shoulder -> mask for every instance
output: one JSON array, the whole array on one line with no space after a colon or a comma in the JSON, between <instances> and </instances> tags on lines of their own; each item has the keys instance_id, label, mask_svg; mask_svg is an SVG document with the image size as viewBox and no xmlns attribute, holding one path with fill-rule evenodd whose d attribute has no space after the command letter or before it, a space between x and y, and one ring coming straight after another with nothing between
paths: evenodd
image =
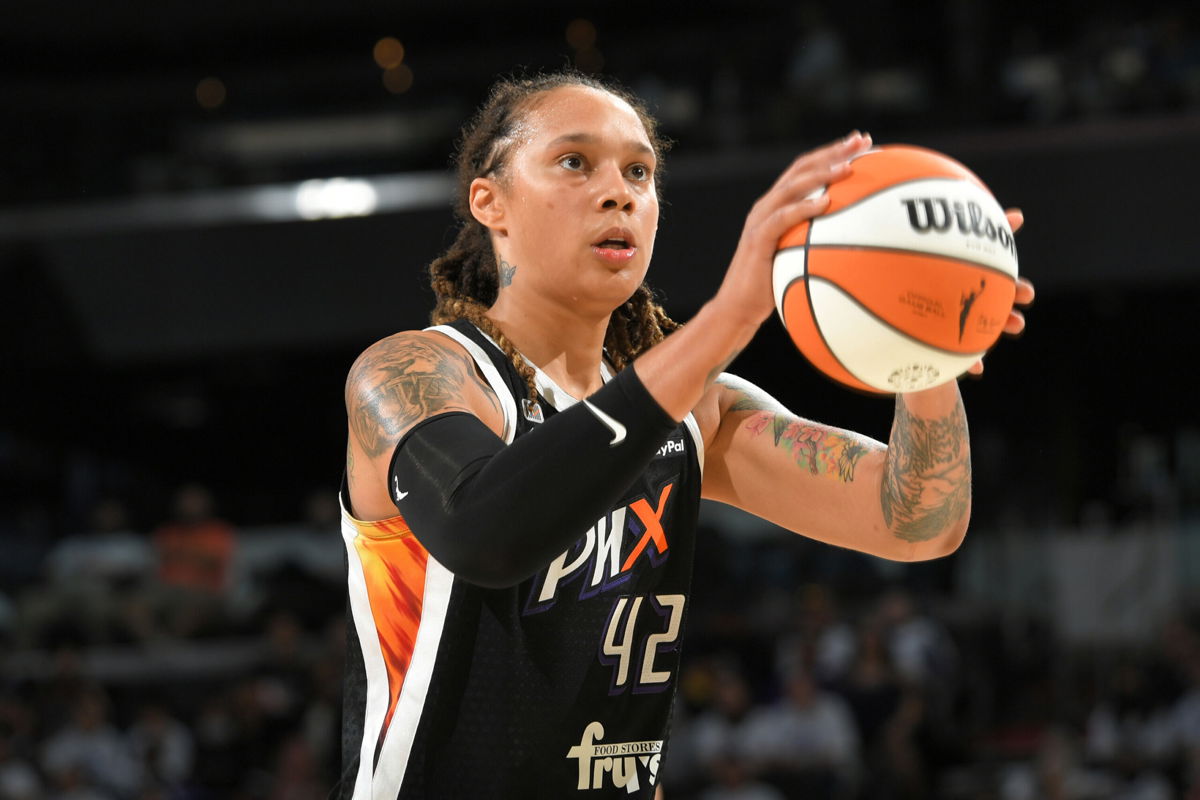
<instances>
[{"instance_id":1,"label":"shoulder","mask_svg":"<svg viewBox=\"0 0 1200 800\"><path fill-rule=\"evenodd\" d=\"M455 366L470 362L470 357L458 343L446 336L430 331L416 331L410 330L396 333L377 341L365 349L354 361L347 376L346 388L348 399L351 392L371 388L381 380L407 373L435 372L446 365Z\"/></svg>"},{"instance_id":2,"label":"shoulder","mask_svg":"<svg viewBox=\"0 0 1200 800\"><path fill-rule=\"evenodd\" d=\"M498 406L490 390L478 377L474 361L461 345L444 335L427 331L404 331L379 340L364 350L353 363L346 380L345 401L351 429L365 453L373 457L388 452L403 433L422 419L448 411L466 411L489 421Z\"/></svg>"}]
</instances>

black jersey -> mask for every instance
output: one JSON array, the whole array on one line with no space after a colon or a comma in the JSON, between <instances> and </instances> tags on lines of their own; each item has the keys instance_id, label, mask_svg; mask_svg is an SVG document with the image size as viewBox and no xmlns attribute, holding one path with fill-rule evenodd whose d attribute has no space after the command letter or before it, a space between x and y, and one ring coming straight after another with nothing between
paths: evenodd
<instances>
[{"instance_id":1,"label":"black jersey","mask_svg":"<svg viewBox=\"0 0 1200 800\"><path fill-rule=\"evenodd\" d=\"M531 578L512 588L486 589L459 579L427 553L399 516L374 523L353 519L344 497L342 530L348 556L348 642L343 742L344 770L339 797L349 800L388 800L424 798L652 798L668 734L690 587L703 458L702 441L691 414L669 436L622 499L565 551ZM495 344L471 324L461 321L431 329L455 339L469 351L505 408L505 438L509 442L575 402L538 370L539 403L531 407L523 379ZM531 517L554 498L530 496L526 508Z\"/></svg>"}]
</instances>

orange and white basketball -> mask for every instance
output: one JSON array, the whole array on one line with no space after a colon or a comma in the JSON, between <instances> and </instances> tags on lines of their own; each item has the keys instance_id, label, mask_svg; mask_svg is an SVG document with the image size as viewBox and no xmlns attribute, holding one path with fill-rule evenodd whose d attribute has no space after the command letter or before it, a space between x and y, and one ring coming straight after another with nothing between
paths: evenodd
<instances>
[{"instance_id":1,"label":"orange and white basketball","mask_svg":"<svg viewBox=\"0 0 1200 800\"><path fill-rule=\"evenodd\" d=\"M996 342L1013 304L1018 263L1014 237L1002 208L982 181L960 162L935 151L903 144L876 147L852 160L851 175L828 186L830 203L823 214L790 230L780 241L772 272L776 309L797 348L819 371L847 386L876 394L923 390L958 378Z\"/></svg>"}]
</instances>

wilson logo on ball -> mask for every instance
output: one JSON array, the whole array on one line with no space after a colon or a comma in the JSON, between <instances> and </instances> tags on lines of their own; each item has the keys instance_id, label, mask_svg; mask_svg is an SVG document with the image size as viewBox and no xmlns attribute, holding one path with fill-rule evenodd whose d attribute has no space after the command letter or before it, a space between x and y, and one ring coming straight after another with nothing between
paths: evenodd
<instances>
[{"instance_id":1,"label":"wilson logo on ball","mask_svg":"<svg viewBox=\"0 0 1200 800\"><path fill-rule=\"evenodd\" d=\"M924 234L932 231L940 233L948 232L955 223L960 233L996 242L1015 256L1015 244L1006 224L998 224L984 215L982 207L974 201L952 201L943 197L903 198L899 201L906 208L910 226L915 232Z\"/></svg>"}]
</instances>

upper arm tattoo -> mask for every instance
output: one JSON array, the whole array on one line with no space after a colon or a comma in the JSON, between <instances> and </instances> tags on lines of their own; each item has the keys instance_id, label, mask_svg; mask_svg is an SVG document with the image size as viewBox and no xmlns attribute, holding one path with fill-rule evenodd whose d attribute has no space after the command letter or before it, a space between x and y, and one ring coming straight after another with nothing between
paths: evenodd
<instances>
[{"instance_id":1,"label":"upper arm tattoo","mask_svg":"<svg viewBox=\"0 0 1200 800\"><path fill-rule=\"evenodd\" d=\"M881 490L881 504L885 521L901 539L912 542L931 539L966 515L970 502L971 468L967 427L961 400L949 415L935 420L912 416L901 398L897 397L895 415Z\"/></svg>"},{"instance_id":2,"label":"upper arm tattoo","mask_svg":"<svg viewBox=\"0 0 1200 800\"><path fill-rule=\"evenodd\" d=\"M484 389L484 394L498 411L501 407L490 388L477 375L473 360L450 345L413 334L400 334L384 340L369 348L353 365L347 381L347 407L351 428L365 453L373 459L389 451L407 428L424 418L447 411L470 411L463 398L464 391L472 380Z\"/></svg>"}]
</instances>

